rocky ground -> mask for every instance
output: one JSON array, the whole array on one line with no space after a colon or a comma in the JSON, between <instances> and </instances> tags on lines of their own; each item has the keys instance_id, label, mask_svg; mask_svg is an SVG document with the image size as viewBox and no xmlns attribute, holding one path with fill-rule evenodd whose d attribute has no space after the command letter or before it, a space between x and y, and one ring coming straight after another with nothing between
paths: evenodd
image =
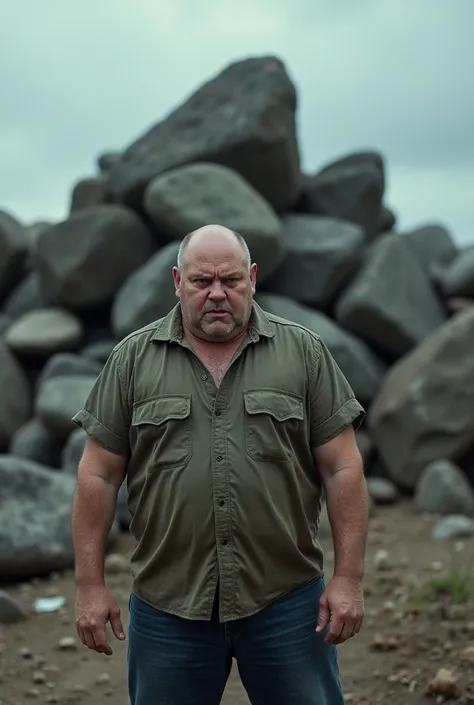
<instances>
[{"instance_id":1,"label":"rocky ground","mask_svg":"<svg viewBox=\"0 0 474 705\"><path fill-rule=\"evenodd\" d=\"M474 703L474 583L469 572L474 566L474 539L436 541L432 534L435 518L416 513L411 502L405 501L390 507L378 507L371 518L365 583L367 616L363 631L355 638L340 647L341 675L347 703L370 704L389 701L394 705L419 704L454 699L460 703ZM16 624L4 625L0 633L0 705L22 705L26 703L79 703L83 705L127 704L125 644L116 643L114 655L109 658L89 652L77 640L74 624L74 591L70 572L44 580L5 586L8 594L18 600L27 613L27 619ZM108 582L120 601L125 626L128 622L127 603L130 580L126 570L108 574ZM33 614L32 606L34 599L52 595L64 596L67 603L58 613ZM243 705L249 703L235 668L222 701L227 705ZM121 534L113 552L128 556L131 546L130 535ZM326 551L328 576L331 571L331 542L328 529L323 527L323 544ZM110 557L110 566L120 567L121 562Z\"/></svg>"}]
</instances>

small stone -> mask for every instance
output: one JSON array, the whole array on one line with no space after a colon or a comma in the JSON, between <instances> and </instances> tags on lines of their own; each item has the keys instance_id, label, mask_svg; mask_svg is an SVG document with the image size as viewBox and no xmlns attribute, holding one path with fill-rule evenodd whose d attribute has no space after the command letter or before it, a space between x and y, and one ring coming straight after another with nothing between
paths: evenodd
<instances>
[{"instance_id":1,"label":"small stone","mask_svg":"<svg viewBox=\"0 0 474 705\"><path fill-rule=\"evenodd\" d=\"M108 684L110 681L110 674L106 673L101 673L96 680L96 684L100 685L103 684Z\"/></svg>"},{"instance_id":2,"label":"small stone","mask_svg":"<svg viewBox=\"0 0 474 705\"><path fill-rule=\"evenodd\" d=\"M439 520L435 525L432 532L433 538L437 540L446 540L464 537L471 537L474 533L474 523L469 517L462 515L449 515ZM459 543L455 546L455 550L460 550Z\"/></svg>"},{"instance_id":3,"label":"small stone","mask_svg":"<svg viewBox=\"0 0 474 705\"><path fill-rule=\"evenodd\" d=\"M24 659L28 659L32 658L33 655L31 651L28 647L21 647L19 651L20 656Z\"/></svg>"},{"instance_id":4,"label":"small stone","mask_svg":"<svg viewBox=\"0 0 474 705\"><path fill-rule=\"evenodd\" d=\"M431 565L432 570L438 572L442 571L444 566L442 562L440 561L433 561L433 563Z\"/></svg>"},{"instance_id":5,"label":"small stone","mask_svg":"<svg viewBox=\"0 0 474 705\"><path fill-rule=\"evenodd\" d=\"M377 571L389 570L392 566L387 549L381 549L377 551L374 557L374 566Z\"/></svg>"},{"instance_id":6,"label":"small stone","mask_svg":"<svg viewBox=\"0 0 474 705\"><path fill-rule=\"evenodd\" d=\"M469 646L467 647L461 651L460 656L461 660L466 663L472 664L474 667L474 646Z\"/></svg>"},{"instance_id":7,"label":"small stone","mask_svg":"<svg viewBox=\"0 0 474 705\"><path fill-rule=\"evenodd\" d=\"M34 683L38 684L42 684L46 682L46 674L42 671L35 671L33 674L32 679Z\"/></svg>"},{"instance_id":8,"label":"small stone","mask_svg":"<svg viewBox=\"0 0 474 705\"><path fill-rule=\"evenodd\" d=\"M25 696L31 698L37 698L40 696L40 692L39 690L35 688L32 688L25 692Z\"/></svg>"},{"instance_id":9,"label":"small stone","mask_svg":"<svg viewBox=\"0 0 474 705\"><path fill-rule=\"evenodd\" d=\"M117 553L113 553L107 555L105 559L105 571L109 574L114 574L125 573L129 571L129 563L125 556Z\"/></svg>"},{"instance_id":10,"label":"small stone","mask_svg":"<svg viewBox=\"0 0 474 705\"><path fill-rule=\"evenodd\" d=\"M9 624L18 623L27 619L27 614L18 601L11 596L6 591L0 590L0 623Z\"/></svg>"},{"instance_id":11,"label":"small stone","mask_svg":"<svg viewBox=\"0 0 474 705\"><path fill-rule=\"evenodd\" d=\"M77 642L75 638L73 637L67 637L69 636L61 638L58 644L58 648L61 650L77 650Z\"/></svg>"},{"instance_id":12,"label":"small stone","mask_svg":"<svg viewBox=\"0 0 474 705\"><path fill-rule=\"evenodd\" d=\"M399 493L397 488L394 483L387 479L380 477L367 477L367 485L369 494L376 505L390 505L395 503L399 498Z\"/></svg>"},{"instance_id":13,"label":"small stone","mask_svg":"<svg viewBox=\"0 0 474 705\"><path fill-rule=\"evenodd\" d=\"M379 651L383 652L396 650L398 647L398 643L395 637L391 636L390 637L386 637L380 634L376 634L373 639L372 644L372 650Z\"/></svg>"},{"instance_id":14,"label":"small stone","mask_svg":"<svg viewBox=\"0 0 474 705\"><path fill-rule=\"evenodd\" d=\"M460 694L459 688L457 684L457 680L451 671L445 668L440 668L435 676L428 686L427 691L428 694L443 696L445 698L457 698Z\"/></svg>"}]
</instances>

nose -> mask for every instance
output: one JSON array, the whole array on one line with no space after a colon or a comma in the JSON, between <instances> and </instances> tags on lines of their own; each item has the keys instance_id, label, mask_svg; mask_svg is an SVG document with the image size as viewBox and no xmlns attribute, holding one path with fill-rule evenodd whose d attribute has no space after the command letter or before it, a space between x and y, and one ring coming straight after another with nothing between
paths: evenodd
<instances>
[{"instance_id":1,"label":"nose","mask_svg":"<svg viewBox=\"0 0 474 705\"><path fill-rule=\"evenodd\" d=\"M212 284L210 289L208 297L212 300L217 301L221 301L226 298L226 294L221 282L217 281Z\"/></svg>"}]
</instances>

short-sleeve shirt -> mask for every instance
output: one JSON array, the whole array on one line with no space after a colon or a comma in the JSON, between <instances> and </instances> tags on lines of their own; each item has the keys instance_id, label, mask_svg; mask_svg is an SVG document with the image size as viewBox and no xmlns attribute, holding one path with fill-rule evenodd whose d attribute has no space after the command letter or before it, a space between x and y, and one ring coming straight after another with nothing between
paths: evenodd
<instances>
[{"instance_id":1,"label":"short-sleeve shirt","mask_svg":"<svg viewBox=\"0 0 474 705\"><path fill-rule=\"evenodd\" d=\"M323 554L318 538L323 483L315 463L313 449L336 437L348 424L357 429L365 413L322 339L300 325L267 313L254 302L247 335L218 388L184 336L179 302L167 316L129 335L114 348L85 404L74 420L98 443L110 451L127 457L128 504L131 516L130 530L136 543L131 559L132 589L138 597L157 608L188 619L211 619L217 588L220 621L228 621L253 614L292 589L323 576Z\"/></svg>"}]
</instances>

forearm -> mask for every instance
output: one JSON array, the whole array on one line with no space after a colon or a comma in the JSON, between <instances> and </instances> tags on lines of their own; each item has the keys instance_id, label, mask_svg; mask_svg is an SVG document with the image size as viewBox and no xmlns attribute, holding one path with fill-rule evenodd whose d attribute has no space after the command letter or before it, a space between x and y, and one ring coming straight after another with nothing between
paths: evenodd
<instances>
[{"instance_id":1,"label":"forearm","mask_svg":"<svg viewBox=\"0 0 474 705\"><path fill-rule=\"evenodd\" d=\"M352 578L361 580L364 572L364 560L367 534L368 514L368 498L366 482L362 468L357 463L352 467L345 467L332 474L326 479L325 487L327 510L332 531L334 546L334 575Z\"/></svg>"},{"instance_id":2,"label":"forearm","mask_svg":"<svg viewBox=\"0 0 474 705\"><path fill-rule=\"evenodd\" d=\"M97 476L88 475L79 478L73 504L72 517L72 532L75 561L75 580L78 585L95 585L104 584L104 565L105 551L109 533L115 516L118 487Z\"/></svg>"}]
</instances>

